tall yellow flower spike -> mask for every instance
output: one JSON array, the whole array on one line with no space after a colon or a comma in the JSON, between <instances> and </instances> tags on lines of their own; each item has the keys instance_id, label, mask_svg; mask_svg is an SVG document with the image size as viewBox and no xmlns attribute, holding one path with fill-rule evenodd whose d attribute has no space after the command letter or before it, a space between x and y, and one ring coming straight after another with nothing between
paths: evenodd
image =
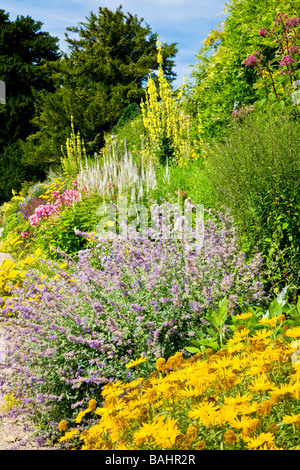
<instances>
[{"instance_id":1,"label":"tall yellow flower spike","mask_svg":"<svg viewBox=\"0 0 300 470\"><path fill-rule=\"evenodd\" d=\"M146 164L150 161L156 165L158 162L157 151L159 150L163 138L169 139L174 150L174 156L177 163L180 164L185 163L192 156L191 153L189 133L189 118L184 114L181 104L185 83L175 99L173 92L163 72L163 57L161 44L159 40L157 42L158 79L158 88L151 76L148 81L146 93L146 100L141 105L144 126L148 134L148 138L141 152L141 155Z\"/></svg>"}]
</instances>

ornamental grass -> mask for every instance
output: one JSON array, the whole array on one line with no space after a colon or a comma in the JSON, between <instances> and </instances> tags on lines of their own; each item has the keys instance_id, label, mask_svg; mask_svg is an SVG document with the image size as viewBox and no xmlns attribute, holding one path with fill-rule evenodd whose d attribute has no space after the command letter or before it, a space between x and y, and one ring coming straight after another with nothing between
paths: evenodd
<instances>
[{"instance_id":1,"label":"ornamental grass","mask_svg":"<svg viewBox=\"0 0 300 470\"><path fill-rule=\"evenodd\" d=\"M225 347L219 351L207 350L203 356L201 352L186 359L178 352L166 360L162 357L156 360L156 367L147 378L139 377L132 381L119 381L107 384L103 389L101 402L96 406L95 400L91 400L88 407L80 411L73 427L64 420L59 428L63 433L60 439L61 445L68 444L72 449L89 450L202 450L206 449L249 450L286 450L297 449L300 435L300 365L295 352L300 345L294 340L300 336L300 327L291 327L283 321L284 315L276 318L262 329L250 335L245 323L249 315L239 319L240 326L228 341ZM278 340L275 336L275 328L281 323L282 333ZM140 368L139 361L128 363L126 367ZM98 421L88 426L89 418ZM82 426L85 421L85 429L81 432Z\"/></svg>"}]
</instances>

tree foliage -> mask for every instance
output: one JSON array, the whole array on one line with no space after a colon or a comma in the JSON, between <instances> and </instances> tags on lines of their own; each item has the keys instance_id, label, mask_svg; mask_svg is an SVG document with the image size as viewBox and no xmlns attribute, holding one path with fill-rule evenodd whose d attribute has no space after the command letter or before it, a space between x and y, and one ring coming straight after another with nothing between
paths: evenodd
<instances>
[{"instance_id":1,"label":"tree foliage","mask_svg":"<svg viewBox=\"0 0 300 470\"><path fill-rule=\"evenodd\" d=\"M104 136L118 121L126 107L132 103L140 103L145 93L145 84L150 73L154 74L158 67L156 44L158 37L151 30L150 26L141 24L145 21L130 13L124 14L120 5L115 12L101 6L97 15L91 12L86 22L82 22L76 27L67 28L68 33L74 33L77 37L73 38L66 32L66 39L69 50L56 66L57 90L45 97L39 114L35 121L40 130L29 138L25 151L30 161L41 157L51 162L59 162L61 145L71 133L70 120L72 114L76 131L79 130L89 154L99 150L104 144ZM162 48L164 73L170 82L176 77L172 69L174 63L173 58L177 52L176 45L163 43Z\"/></svg>"},{"instance_id":2,"label":"tree foliage","mask_svg":"<svg viewBox=\"0 0 300 470\"><path fill-rule=\"evenodd\" d=\"M23 164L22 159L21 143L35 130L32 122L35 112L35 103L40 101L42 94L54 91L54 85L51 76L51 72L48 66L49 61L53 62L58 60L60 56L57 44L58 39L41 30L42 23L34 21L31 17L17 17L15 21L9 21L9 15L4 10L0 10L0 79L6 83L6 104L0 106L0 203L11 197L12 189L19 189L23 179L28 177L32 178L36 175L41 175L42 170L41 165Z\"/></svg>"},{"instance_id":3,"label":"tree foliage","mask_svg":"<svg viewBox=\"0 0 300 470\"><path fill-rule=\"evenodd\" d=\"M269 37L264 38L258 33L263 26L269 29L273 27L276 14L282 12L292 15L298 15L300 8L300 0L295 0L289 3L278 0L229 0L225 9L226 19L220 24L216 30L212 30L204 42L202 48L196 56L197 63L192 72L195 83L189 87L189 112L193 115L200 114L202 123L205 130L204 139L210 141L223 135L232 113L236 106L250 105L265 96L265 88L259 86L259 77L253 68L246 67L243 63L246 57L258 51L263 51L264 55L270 60L274 59L277 49L273 38Z\"/></svg>"}]
</instances>

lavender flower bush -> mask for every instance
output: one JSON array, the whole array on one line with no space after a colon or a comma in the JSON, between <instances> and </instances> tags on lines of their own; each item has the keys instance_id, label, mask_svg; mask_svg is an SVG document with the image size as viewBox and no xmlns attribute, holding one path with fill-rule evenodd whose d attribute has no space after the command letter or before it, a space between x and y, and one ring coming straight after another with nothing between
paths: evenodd
<instances>
[{"instance_id":1,"label":"lavender flower bush","mask_svg":"<svg viewBox=\"0 0 300 470\"><path fill-rule=\"evenodd\" d=\"M184 347L196 328L206 327L203 314L217 305L218 301L226 295L229 300L229 308L233 314L239 296L243 296L245 304L259 304L265 295L260 272L262 260L259 254L248 263L240 251L230 216L219 213L217 217L210 214L204 228L204 245L201 253L185 250L178 241L146 238L124 238L120 235L109 234L99 239L94 247L80 252L76 262L66 255L66 263L60 267L55 261L41 261L44 274L36 271L29 271L23 287L14 291L15 297L8 301L4 313L13 315L10 327L6 327L6 337L9 342L6 364L0 364L0 376L2 393L13 393L27 411L38 420L58 422L63 416L75 417L77 408L93 397L100 401L101 386L109 381L132 379L137 376L135 370L125 368L126 363L143 355L148 358L138 373L149 373L159 355L167 357L180 350L186 354Z\"/></svg>"}]
</instances>

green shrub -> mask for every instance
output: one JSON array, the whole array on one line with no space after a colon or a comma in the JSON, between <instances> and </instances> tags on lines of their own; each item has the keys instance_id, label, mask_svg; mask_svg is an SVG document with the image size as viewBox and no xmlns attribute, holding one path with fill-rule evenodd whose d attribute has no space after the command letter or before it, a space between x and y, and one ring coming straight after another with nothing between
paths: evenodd
<instances>
[{"instance_id":1,"label":"green shrub","mask_svg":"<svg viewBox=\"0 0 300 470\"><path fill-rule=\"evenodd\" d=\"M264 254L273 270L273 287L277 288L289 283L295 296L299 279L299 260L300 226L299 217L300 195L300 126L290 110L272 107L264 112L255 112L248 115L240 122L233 123L224 142L212 145L211 149L212 153L208 161L207 170L218 201L229 208L238 226L243 239L244 247L252 251L256 246Z\"/></svg>"},{"instance_id":2,"label":"green shrub","mask_svg":"<svg viewBox=\"0 0 300 470\"><path fill-rule=\"evenodd\" d=\"M200 160L195 160L181 166L177 165L170 165L167 171L164 165L159 166L155 168L156 172L157 188L151 192L151 197L159 201L160 198L171 201L172 197L176 200L178 199L189 197L193 203L200 204L204 204L206 209L212 208L216 208L216 204L211 184L206 171L205 164Z\"/></svg>"},{"instance_id":3,"label":"green shrub","mask_svg":"<svg viewBox=\"0 0 300 470\"><path fill-rule=\"evenodd\" d=\"M55 259L60 256L51 249L55 248L69 254L75 254L80 250L87 246L88 242L86 238L78 237L75 232L75 228L83 232L87 232L96 231L96 227L98 220L96 213L97 207L103 202L100 196L83 196L82 200L77 202L74 206L66 206L57 218L51 217L37 226L36 239L35 246L41 248L43 252L47 257Z\"/></svg>"}]
</instances>

